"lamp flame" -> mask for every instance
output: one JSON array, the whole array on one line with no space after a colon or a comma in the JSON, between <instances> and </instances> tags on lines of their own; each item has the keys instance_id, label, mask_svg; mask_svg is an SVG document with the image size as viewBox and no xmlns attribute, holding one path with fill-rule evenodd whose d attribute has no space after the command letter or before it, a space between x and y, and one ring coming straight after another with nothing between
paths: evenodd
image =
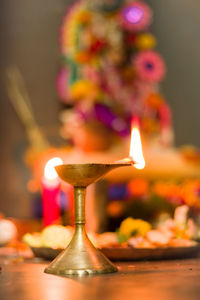
<instances>
[{"instance_id":1,"label":"lamp flame","mask_svg":"<svg viewBox=\"0 0 200 300\"><path fill-rule=\"evenodd\" d=\"M139 128L139 122L137 118L134 118L132 121L131 132L131 136L130 149L129 156L134 162L134 167L136 167L138 169L143 169L145 166L145 162L143 154L142 147L141 138Z\"/></svg>"},{"instance_id":2,"label":"lamp flame","mask_svg":"<svg viewBox=\"0 0 200 300\"><path fill-rule=\"evenodd\" d=\"M58 176L56 172L54 167L59 165L63 164L63 163L62 159L58 157L55 157L51 159L46 163L44 171L44 177L49 180L55 180Z\"/></svg>"}]
</instances>

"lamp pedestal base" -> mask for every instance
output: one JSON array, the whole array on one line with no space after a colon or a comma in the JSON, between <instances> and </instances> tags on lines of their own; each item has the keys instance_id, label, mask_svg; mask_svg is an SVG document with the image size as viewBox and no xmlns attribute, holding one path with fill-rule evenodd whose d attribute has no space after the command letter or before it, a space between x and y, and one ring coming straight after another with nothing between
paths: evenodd
<instances>
[{"instance_id":1,"label":"lamp pedestal base","mask_svg":"<svg viewBox=\"0 0 200 300\"><path fill-rule=\"evenodd\" d=\"M84 276L98 274L102 274L116 272L117 268L97 249L93 245L88 238L83 225L79 224L81 225L77 225L74 235L71 242L67 248L59 255L55 258L49 266L45 269L45 273L48 273L63 276Z\"/></svg>"}]
</instances>

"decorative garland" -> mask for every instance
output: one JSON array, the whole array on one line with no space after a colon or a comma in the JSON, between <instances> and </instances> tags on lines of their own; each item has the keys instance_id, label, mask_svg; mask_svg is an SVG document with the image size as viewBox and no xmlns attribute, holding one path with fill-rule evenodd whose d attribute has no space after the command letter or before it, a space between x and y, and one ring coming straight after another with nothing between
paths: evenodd
<instances>
[{"instance_id":1,"label":"decorative garland","mask_svg":"<svg viewBox=\"0 0 200 300\"><path fill-rule=\"evenodd\" d=\"M156 38L148 31L152 21L152 10L144 1L94 0L76 1L68 10L63 20L60 38L61 50L65 64L58 75L57 84L60 99L66 103L73 104L73 114L84 115L83 122L95 121L110 129L115 135L124 136L130 134L130 122L131 116L136 114L140 117L142 131L148 136L160 135L166 128L171 130L171 112L159 91L158 84L165 78L166 68L163 59L154 49L156 45Z\"/></svg>"}]
</instances>

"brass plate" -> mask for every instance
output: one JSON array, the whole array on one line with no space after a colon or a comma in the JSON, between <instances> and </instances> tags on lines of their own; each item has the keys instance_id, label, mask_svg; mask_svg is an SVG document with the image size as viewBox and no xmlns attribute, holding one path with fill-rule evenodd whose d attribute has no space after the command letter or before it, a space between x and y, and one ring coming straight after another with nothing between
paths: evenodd
<instances>
[{"instance_id":1,"label":"brass plate","mask_svg":"<svg viewBox=\"0 0 200 300\"><path fill-rule=\"evenodd\" d=\"M30 247L32 251L36 258L37 257L42 258L46 260L52 260L59 254L64 250L62 249L56 249L45 247Z\"/></svg>"},{"instance_id":2,"label":"brass plate","mask_svg":"<svg viewBox=\"0 0 200 300\"><path fill-rule=\"evenodd\" d=\"M200 244L188 247L177 247L155 248L136 248L128 247L122 248L123 247L104 248L100 250L106 255L109 259L116 261L121 261L148 260L171 259L179 259L184 258L197 257L200 253ZM36 257L39 257L48 260L53 260L63 249L55 249L43 247L38 248L34 247L30 247Z\"/></svg>"},{"instance_id":3,"label":"brass plate","mask_svg":"<svg viewBox=\"0 0 200 300\"><path fill-rule=\"evenodd\" d=\"M200 254L200 244L197 245L188 247L177 247L155 248L134 248L130 247L122 248L106 248L102 249L103 253L112 260L130 261L131 260L149 260L170 259L178 259L182 258L195 257L199 254Z\"/></svg>"}]
</instances>

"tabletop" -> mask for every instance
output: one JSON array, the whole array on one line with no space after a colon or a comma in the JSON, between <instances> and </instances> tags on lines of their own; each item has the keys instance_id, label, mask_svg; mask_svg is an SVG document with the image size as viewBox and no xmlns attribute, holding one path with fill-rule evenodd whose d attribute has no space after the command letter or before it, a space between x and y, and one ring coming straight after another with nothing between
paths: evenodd
<instances>
[{"instance_id":1,"label":"tabletop","mask_svg":"<svg viewBox=\"0 0 200 300\"><path fill-rule=\"evenodd\" d=\"M89 277L73 278L61 277L43 273L44 269L48 263L37 259L22 260L0 257L0 299L3 300L64 300L107 300L129 299L168 300L179 299L183 300L188 299L193 300L200 299L200 258L181 260L130 262L116 262L119 272L110 274Z\"/></svg>"}]
</instances>

